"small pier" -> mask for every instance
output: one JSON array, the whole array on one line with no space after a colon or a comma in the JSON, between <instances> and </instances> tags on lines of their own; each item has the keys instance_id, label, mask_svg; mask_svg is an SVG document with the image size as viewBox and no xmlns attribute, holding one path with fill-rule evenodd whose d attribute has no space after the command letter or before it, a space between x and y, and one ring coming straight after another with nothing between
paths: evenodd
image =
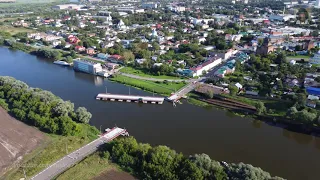
<instances>
[{"instance_id":1,"label":"small pier","mask_svg":"<svg viewBox=\"0 0 320 180\"><path fill-rule=\"evenodd\" d=\"M164 98L165 97L154 97L146 96L128 95L124 95L105 93L101 93L96 96L97 101L98 100L111 101L128 102L143 103L159 104L163 104Z\"/></svg>"}]
</instances>

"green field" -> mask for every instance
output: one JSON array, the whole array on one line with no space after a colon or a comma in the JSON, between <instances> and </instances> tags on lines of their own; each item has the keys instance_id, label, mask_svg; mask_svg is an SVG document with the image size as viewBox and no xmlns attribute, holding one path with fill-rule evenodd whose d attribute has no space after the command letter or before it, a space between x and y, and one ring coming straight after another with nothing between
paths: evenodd
<instances>
[{"instance_id":1,"label":"green field","mask_svg":"<svg viewBox=\"0 0 320 180\"><path fill-rule=\"evenodd\" d=\"M270 114L266 113L269 115L276 116L281 116L279 117L285 116L287 111L293 104L291 103L286 102L282 100L272 99L257 99L249 98L241 96L233 96L225 94L223 94L224 97L239 101L240 102L250 105L255 106L258 101L263 102L266 108L268 109L272 109L273 111L274 112Z\"/></svg>"},{"instance_id":2,"label":"green field","mask_svg":"<svg viewBox=\"0 0 320 180\"><path fill-rule=\"evenodd\" d=\"M96 152L83 160L69 169L63 173L56 177L56 180L63 180L80 179L82 180L91 179L97 176L103 172L112 168L116 166L115 165L109 164L108 159L104 158L102 158L99 154L99 152Z\"/></svg>"},{"instance_id":3,"label":"green field","mask_svg":"<svg viewBox=\"0 0 320 180\"><path fill-rule=\"evenodd\" d=\"M144 90L151 92L152 92L163 95L169 95L174 92L180 89L184 86L185 86L185 83L181 82L177 83L173 82L168 82L167 84L159 81L158 83L156 82L141 80L136 79L128 77L121 75L117 75L114 77L110 78L110 80L124 84L128 85Z\"/></svg>"},{"instance_id":4,"label":"green field","mask_svg":"<svg viewBox=\"0 0 320 180\"><path fill-rule=\"evenodd\" d=\"M2 25L1 27L0 25L0 30L3 32L8 32L12 35L14 35L21 32L25 32L29 33L31 32L35 32L35 30L29 29L22 27L14 27L10 25Z\"/></svg>"},{"instance_id":5,"label":"green field","mask_svg":"<svg viewBox=\"0 0 320 180\"><path fill-rule=\"evenodd\" d=\"M23 169L25 170L27 178L29 178L38 173L45 168L69 153L78 149L84 145L97 138L96 131L92 130L90 126L81 124L83 129L82 134L78 136L61 136L57 135L47 134L48 137L46 142L44 142L42 146L35 150L30 154L25 156L23 160L19 165L19 167L16 167L5 174L6 179L19 179L24 177Z\"/></svg>"},{"instance_id":6,"label":"green field","mask_svg":"<svg viewBox=\"0 0 320 180\"><path fill-rule=\"evenodd\" d=\"M16 2L14 3L0 3L0 8L3 7L17 6L21 5L30 4L39 4L58 2L69 2L65 0L16 0Z\"/></svg>"},{"instance_id":7,"label":"green field","mask_svg":"<svg viewBox=\"0 0 320 180\"><path fill-rule=\"evenodd\" d=\"M160 76L148 74L142 70L141 69L137 69L130 67L125 67L121 69L120 72L125 73L131 74L143 77L159 79L168 79L172 80L183 79L185 78L179 77L170 76L164 75L160 75Z\"/></svg>"},{"instance_id":8,"label":"green field","mask_svg":"<svg viewBox=\"0 0 320 180\"><path fill-rule=\"evenodd\" d=\"M309 60L311 57L307 55L299 55L295 56L288 56L286 57L288 61L289 61L293 59L298 61L299 60L304 59L306 62L309 61Z\"/></svg>"}]
</instances>

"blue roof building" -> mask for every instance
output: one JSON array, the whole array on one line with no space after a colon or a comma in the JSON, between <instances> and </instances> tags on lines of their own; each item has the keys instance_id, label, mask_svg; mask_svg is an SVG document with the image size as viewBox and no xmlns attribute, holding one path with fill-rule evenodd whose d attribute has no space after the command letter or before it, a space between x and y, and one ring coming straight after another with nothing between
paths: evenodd
<instances>
[{"instance_id":1,"label":"blue roof building","mask_svg":"<svg viewBox=\"0 0 320 180\"><path fill-rule=\"evenodd\" d=\"M320 88L312 87L307 87L306 89L307 93L313 95L320 96Z\"/></svg>"}]
</instances>

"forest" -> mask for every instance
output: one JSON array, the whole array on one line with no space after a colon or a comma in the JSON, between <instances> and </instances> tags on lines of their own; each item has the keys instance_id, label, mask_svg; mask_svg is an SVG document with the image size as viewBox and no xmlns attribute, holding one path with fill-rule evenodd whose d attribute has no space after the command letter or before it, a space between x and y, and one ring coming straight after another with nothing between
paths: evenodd
<instances>
[{"instance_id":1,"label":"forest","mask_svg":"<svg viewBox=\"0 0 320 180\"><path fill-rule=\"evenodd\" d=\"M51 92L36 88L29 87L26 83L15 79L11 77L0 76L0 106L7 110L12 115L17 119L26 123L27 124L37 127L42 131L49 133L68 136L69 135L78 135L81 131L80 123L88 124L92 116L92 114L83 107L79 107L75 110L74 104L69 101L65 101L51 93Z\"/></svg>"},{"instance_id":2,"label":"forest","mask_svg":"<svg viewBox=\"0 0 320 180\"><path fill-rule=\"evenodd\" d=\"M232 163L231 164L223 163L213 160L207 154L196 154L188 157L171 149L166 146L158 146L152 147L151 145L143 143L139 143L132 137L127 138L121 138L104 145L100 150L100 154L102 158L107 158L118 164L124 169L140 179L153 180L151 179L192 180L203 180L201 179L219 180L227 179L234 180L242 179L253 180L265 180L269 179L280 180L280 177L272 177L269 173L264 171L260 168L254 167L252 165L241 163L236 164Z\"/></svg>"}]
</instances>

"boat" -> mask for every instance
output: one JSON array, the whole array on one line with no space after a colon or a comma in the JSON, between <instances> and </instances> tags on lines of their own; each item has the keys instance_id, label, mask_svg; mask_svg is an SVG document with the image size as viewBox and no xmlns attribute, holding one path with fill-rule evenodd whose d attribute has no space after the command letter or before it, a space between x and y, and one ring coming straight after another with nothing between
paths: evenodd
<instances>
[{"instance_id":1,"label":"boat","mask_svg":"<svg viewBox=\"0 0 320 180\"><path fill-rule=\"evenodd\" d=\"M70 64L64 61L58 61L60 60L52 62L55 64L66 66L70 66Z\"/></svg>"}]
</instances>

